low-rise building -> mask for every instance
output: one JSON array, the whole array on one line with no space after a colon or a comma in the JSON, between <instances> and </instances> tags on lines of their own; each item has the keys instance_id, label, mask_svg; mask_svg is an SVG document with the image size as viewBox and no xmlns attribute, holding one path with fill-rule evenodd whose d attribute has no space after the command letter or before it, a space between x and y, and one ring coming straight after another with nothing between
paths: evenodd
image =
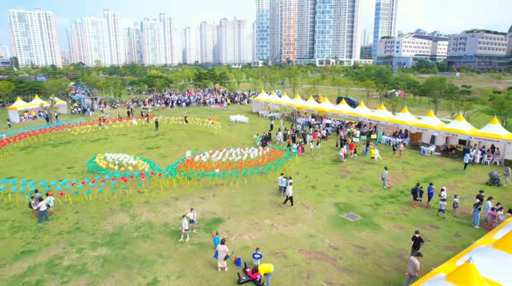
<instances>
[{"instance_id":1,"label":"low-rise building","mask_svg":"<svg viewBox=\"0 0 512 286\"><path fill-rule=\"evenodd\" d=\"M409 68L414 65L415 61L422 59L426 59L432 61L441 61L447 58L448 41L448 37L442 36L436 36L421 34L411 33L398 36L399 37L384 37L380 39L377 48L377 63L392 65L395 70L399 67L404 67Z\"/></svg>"},{"instance_id":2,"label":"low-rise building","mask_svg":"<svg viewBox=\"0 0 512 286\"><path fill-rule=\"evenodd\" d=\"M457 68L468 65L478 69L487 70L501 70L505 68L509 65L510 57L510 52L512 49L512 26L508 33L477 29L465 31L459 34L451 36L448 48L448 57L447 61L448 65Z\"/></svg>"}]
</instances>

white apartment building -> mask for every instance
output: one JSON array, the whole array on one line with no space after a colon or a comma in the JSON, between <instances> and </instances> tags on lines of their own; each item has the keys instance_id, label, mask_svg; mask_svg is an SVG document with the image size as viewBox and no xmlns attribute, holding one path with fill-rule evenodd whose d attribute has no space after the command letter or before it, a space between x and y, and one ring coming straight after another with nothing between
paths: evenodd
<instances>
[{"instance_id":1,"label":"white apartment building","mask_svg":"<svg viewBox=\"0 0 512 286\"><path fill-rule=\"evenodd\" d=\"M174 19L165 15L165 14L161 13L159 17L162 26L163 40L164 45L163 50L164 63L168 65L178 65L174 57L175 51L174 51L176 47L174 39L175 38L174 33L176 33L176 27L175 29Z\"/></svg>"},{"instance_id":2,"label":"white apartment building","mask_svg":"<svg viewBox=\"0 0 512 286\"><path fill-rule=\"evenodd\" d=\"M217 55L218 55L217 48L218 34L217 36L218 30L218 25L214 23L210 24L206 22L202 22L200 25L200 54L201 52L200 61L203 64L212 64L218 62Z\"/></svg>"},{"instance_id":3,"label":"white apartment building","mask_svg":"<svg viewBox=\"0 0 512 286\"><path fill-rule=\"evenodd\" d=\"M164 40L162 26L159 20L145 18L141 23L142 40L143 52L143 64L147 66L156 65L165 65Z\"/></svg>"},{"instance_id":4,"label":"white apartment building","mask_svg":"<svg viewBox=\"0 0 512 286\"><path fill-rule=\"evenodd\" d=\"M127 27L125 30L125 37L126 59L127 64L136 64L143 65L143 47L142 34L140 26L140 23L135 22L133 27Z\"/></svg>"},{"instance_id":5,"label":"white apartment building","mask_svg":"<svg viewBox=\"0 0 512 286\"><path fill-rule=\"evenodd\" d=\"M106 22L107 33L108 37L107 45L108 51L110 55L110 65L122 65L126 63L126 59L124 34L124 30L122 25L121 20L120 14L116 12L112 12L107 9L104 9L104 18Z\"/></svg>"},{"instance_id":6,"label":"white apartment building","mask_svg":"<svg viewBox=\"0 0 512 286\"><path fill-rule=\"evenodd\" d=\"M297 58L302 59L310 59L314 58L315 36L315 25L316 0L298 0L298 19L297 54Z\"/></svg>"},{"instance_id":7,"label":"white apartment building","mask_svg":"<svg viewBox=\"0 0 512 286\"><path fill-rule=\"evenodd\" d=\"M219 22L218 33L218 41L217 45L218 51L218 63L223 65L230 64L234 64L238 65L252 62L253 59L252 54L252 35L247 32L247 20L236 20L230 21L225 18Z\"/></svg>"},{"instance_id":8,"label":"white apartment building","mask_svg":"<svg viewBox=\"0 0 512 286\"><path fill-rule=\"evenodd\" d=\"M198 28L194 27L186 27L183 32L183 63L192 65L193 64L200 63L200 41L199 32Z\"/></svg>"},{"instance_id":9,"label":"white apartment building","mask_svg":"<svg viewBox=\"0 0 512 286\"><path fill-rule=\"evenodd\" d=\"M22 9L16 10L9 10L9 23L12 41L12 45L13 55L18 58L20 66L28 66L32 64L39 66L47 66L54 65L60 67L62 64L55 15L53 12L48 12L38 9L31 11L26 11Z\"/></svg>"},{"instance_id":10,"label":"white apartment building","mask_svg":"<svg viewBox=\"0 0 512 286\"><path fill-rule=\"evenodd\" d=\"M383 37L396 37L396 22L397 14L398 0L376 0L375 8L374 27L372 57L375 58L377 57L377 52L379 40Z\"/></svg>"},{"instance_id":11,"label":"white apartment building","mask_svg":"<svg viewBox=\"0 0 512 286\"><path fill-rule=\"evenodd\" d=\"M508 31L508 35L509 37L506 55L509 57L512 57L512 26L511 26Z\"/></svg>"},{"instance_id":12,"label":"white apartment building","mask_svg":"<svg viewBox=\"0 0 512 286\"><path fill-rule=\"evenodd\" d=\"M359 0L337 0L335 7L336 14L335 27L335 57L341 60L358 60L360 57L360 53L359 8Z\"/></svg>"},{"instance_id":13,"label":"white apartment building","mask_svg":"<svg viewBox=\"0 0 512 286\"><path fill-rule=\"evenodd\" d=\"M10 53L8 47L6 45L2 45L1 47L0 45L0 58L7 59L11 58L10 57Z\"/></svg>"},{"instance_id":14,"label":"white apartment building","mask_svg":"<svg viewBox=\"0 0 512 286\"><path fill-rule=\"evenodd\" d=\"M509 41L509 37L507 33L502 33L483 30L469 30L450 37L450 42L448 48L448 56L451 57L484 56L505 56L507 52L507 48Z\"/></svg>"},{"instance_id":15,"label":"white apartment building","mask_svg":"<svg viewBox=\"0 0 512 286\"><path fill-rule=\"evenodd\" d=\"M86 17L76 21L67 32L68 36L69 49L71 58L71 62L76 63L81 62L88 66L101 65L112 65L111 55L108 44L108 33L105 19L93 17Z\"/></svg>"}]
</instances>

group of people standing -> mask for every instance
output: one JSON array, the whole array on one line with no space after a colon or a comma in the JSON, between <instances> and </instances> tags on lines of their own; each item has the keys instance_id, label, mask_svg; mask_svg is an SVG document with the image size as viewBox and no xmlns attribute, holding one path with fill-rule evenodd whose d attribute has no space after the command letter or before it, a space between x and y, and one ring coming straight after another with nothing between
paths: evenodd
<instances>
[{"instance_id":1,"label":"group of people standing","mask_svg":"<svg viewBox=\"0 0 512 286\"><path fill-rule=\"evenodd\" d=\"M52 194L46 192L45 197L37 190L34 190L34 194L28 204L28 207L32 210L32 214L34 218L38 217L38 224L42 224L43 218L49 221L49 217L48 212L52 216L56 213L54 208L55 204L55 200Z\"/></svg>"},{"instance_id":2,"label":"group of people standing","mask_svg":"<svg viewBox=\"0 0 512 286\"><path fill-rule=\"evenodd\" d=\"M506 218L503 205L499 202L494 205L494 198L491 196L488 197L484 207L484 205L485 195L485 190L480 190L478 194L476 195L474 205L473 203L472 212L473 217L472 220L472 224L474 228L480 228L482 205L484 208L484 217L485 227L489 229L493 228L505 220ZM512 215L512 208L509 208L507 212L508 217Z\"/></svg>"},{"instance_id":3,"label":"group of people standing","mask_svg":"<svg viewBox=\"0 0 512 286\"><path fill-rule=\"evenodd\" d=\"M284 173L280 173L282 174L278 177L278 189L279 193L281 196L285 195L286 197L284 203L283 201L283 205L286 205L287 202L290 201L292 209L294 207L293 192L293 180L291 176L287 177L284 176Z\"/></svg>"}]
</instances>

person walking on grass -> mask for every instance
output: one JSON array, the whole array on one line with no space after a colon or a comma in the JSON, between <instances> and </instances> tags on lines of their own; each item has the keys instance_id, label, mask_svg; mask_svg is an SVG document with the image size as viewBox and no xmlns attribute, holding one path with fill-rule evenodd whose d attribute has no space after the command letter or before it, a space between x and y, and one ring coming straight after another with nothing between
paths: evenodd
<instances>
[{"instance_id":1,"label":"person walking on grass","mask_svg":"<svg viewBox=\"0 0 512 286\"><path fill-rule=\"evenodd\" d=\"M282 172L278 178L278 191L281 196L285 191L286 180L284 176L284 172L283 174Z\"/></svg>"},{"instance_id":2,"label":"person walking on grass","mask_svg":"<svg viewBox=\"0 0 512 286\"><path fill-rule=\"evenodd\" d=\"M38 223L41 224L43 220L43 217L46 218L46 221L49 221L47 206L45 200L41 197L39 197L38 205L37 206L37 210L39 210Z\"/></svg>"},{"instance_id":3,"label":"person walking on grass","mask_svg":"<svg viewBox=\"0 0 512 286\"><path fill-rule=\"evenodd\" d=\"M446 213L445 215L446 209L446 207L447 203L445 198L441 199L441 200L439 204L439 207L437 215L438 217L440 212L444 213L443 214L443 218L446 219Z\"/></svg>"},{"instance_id":4,"label":"person walking on grass","mask_svg":"<svg viewBox=\"0 0 512 286\"><path fill-rule=\"evenodd\" d=\"M400 143L399 148L400 159L403 159L403 155L405 147L405 143Z\"/></svg>"},{"instance_id":5,"label":"person walking on grass","mask_svg":"<svg viewBox=\"0 0 512 286\"><path fill-rule=\"evenodd\" d=\"M195 233L196 231L197 219L197 215L193 207L192 209L191 207L190 211L187 216L189 220L190 228L191 228L194 230L191 232Z\"/></svg>"},{"instance_id":6,"label":"person walking on grass","mask_svg":"<svg viewBox=\"0 0 512 286\"><path fill-rule=\"evenodd\" d=\"M158 119L155 119L155 130L158 131L159 127L159 123Z\"/></svg>"},{"instance_id":7,"label":"person walking on grass","mask_svg":"<svg viewBox=\"0 0 512 286\"><path fill-rule=\"evenodd\" d=\"M507 166L505 169L504 175L505 177L505 182L504 186L507 186L510 182L511 172L512 174L511 168Z\"/></svg>"},{"instance_id":8,"label":"person walking on grass","mask_svg":"<svg viewBox=\"0 0 512 286\"><path fill-rule=\"evenodd\" d=\"M290 182L287 187L286 190L286 198L282 205L284 205L289 201L291 202L291 206L292 208L294 207L293 196L293 184L294 183Z\"/></svg>"},{"instance_id":9,"label":"person walking on grass","mask_svg":"<svg viewBox=\"0 0 512 286\"><path fill-rule=\"evenodd\" d=\"M411 239L412 243L411 251L410 255L412 256L417 252L418 252L423 245L424 243L424 241L420 234L420 230L416 230L414 235L413 235Z\"/></svg>"},{"instance_id":10,"label":"person walking on grass","mask_svg":"<svg viewBox=\"0 0 512 286\"><path fill-rule=\"evenodd\" d=\"M427 189L427 194L428 198L427 198L428 200L427 201L426 208L430 208L430 203L434 195L434 191L435 187L434 188L433 183L429 183L429 185Z\"/></svg>"},{"instance_id":11,"label":"person walking on grass","mask_svg":"<svg viewBox=\"0 0 512 286\"><path fill-rule=\"evenodd\" d=\"M229 259L229 250L227 246L225 244L227 239L223 238L222 238L219 245L218 244L216 249L218 255L217 259L218 265L218 272L220 272L222 268L224 271L228 271L227 263L226 260Z\"/></svg>"},{"instance_id":12,"label":"person walking on grass","mask_svg":"<svg viewBox=\"0 0 512 286\"><path fill-rule=\"evenodd\" d=\"M33 217L36 218L38 213L37 209L38 203L38 202L33 195L32 197L31 195L31 199L29 203L29 207L31 208Z\"/></svg>"},{"instance_id":13,"label":"person walking on grass","mask_svg":"<svg viewBox=\"0 0 512 286\"><path fill-rule=\"evenodd\" d=\"M183 240L184 235L186 234L187 237L185 241L189 241L189 223L187 219L186 215L184 215L182 216L181 231L181 237L179 241L180 242L184 241Z\"/></svg>"},{"instance_id":14,"label":"person walking on grass","mask_svg":"<svg viewBox=\"0 0 512 286\"><path fill-rule=\"evenodd\" d=\"M404 285L404 286L408 286L412 284L417 281L420 276L420 260L423 256L421 252L416 252L415 254L410 257L408 266L406 274L407 275L407 279Z\"/></svg>"},{"instance_id":15,"label":"person walking on grass","mask_svg":"<svg viewBox=\"0 0 512 286\"><path fill-rule=\"evenodd\" d=\"M388 171L387 167L384 167L384 170L381 176L382 184L384 189L388 188L387 187Z\"/></svg>"},{"instance_id":16,"label":"person walking on grass","mask_svg":"<svg viewBox=\"0 0 512 286\"><path fill-rule=\"evenodd\" d=\"M467 152L464 156L463 160L464 164L464 171L466 171L470 158L469 152L468 154Z\"/></svg>"}]
</instances>

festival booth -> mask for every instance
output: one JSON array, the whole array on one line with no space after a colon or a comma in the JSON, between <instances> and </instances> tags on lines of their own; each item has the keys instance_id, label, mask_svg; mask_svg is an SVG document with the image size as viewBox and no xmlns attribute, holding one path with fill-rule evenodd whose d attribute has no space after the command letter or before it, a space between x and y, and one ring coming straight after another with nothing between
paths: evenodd
<instances>
[{"instance_id":1,"label":"festival booth","mask_svg":"<svg viewBox=\"0 0 512 286\"><path fill-rule=\"evenodd\" d=\"M470 246L424 276L412 285L417 286L455 286L478 285L487 286L512 285L512 276L510 273L512 262L512 218L509 218Z\"/></svg>"},{"instance_id":2,"label":"festival booth","mask_svg":"<svg viewBox=\"0 0 512 286\"><path fill-rule=\"evenodd\" d=\"M303 105L304 107L306 103L306 101L305 101L301 98L299 94L296 94L294 98L293 99L293 103L297 109L302 109Z\"/></svg>"},{"instance_id":3,"label":"festival booth","mask_svg":"<svg viewBox=\"0 0 512 286\"><path fill-rule=\"evenodd\" d=\"M493 144L501 150L501 154L492 160L498 164L502 164L504 159L512 157L512 148L509 147L507 143L510 143L512 138L512 134L501 125L498 119L495 116L488 124L476 132L470 138L470 144L476 144L478 148L484 145ZM491 161L485 162L489 164L492 162Z\"/></svg>"},{"instance_id":4,"label":"festival booth","mask_svg":"<svg viewBox=\"0 0 512 286\"><path fill-rule=\"evenodd\" d=\"M446 141L446 136L440 134L440 129L444 124L441 120L437 118L432 109L423 118L416 122L412 125L411 129L422 133L421 138L421 142L428 144L439 146L443 145Z\"/></svg>"},{"instance_id":5,"label":"festival booth","mask_svg":"<svg viewBox=\"0 0 512 286\"><path fill-rule=\"evenodd\" d=\"M478 130L469 123L466 120L460 112L453 121L445 125L440 128L440 133L446 137L444 144L447 144L450 149L454 148L460 151L463 151L464 147L468 146L470 137L474 135Z\"/></svg>"},{"instance_id":6,"label":"festival booth","mask_svg":"<svg viewBox=\"0 0 512 286\"><path fill-rule=\"evenodd\" d=\"M18 97L14 104L13 104L7 108L8 110L8 116L11 122L15 123L19 123L20 122L19 111L30 109L30 105L19 97Z\"/></svg>"},{"instance_id":7,"label":"festival booth","mask_svg":"<svg viewBox=\"0 0 512 286\"><path fill-rule=\"evenodd\" d=\"M54 107L57 108L57 112L60 114L67 114L68 112L67 106L67 102L64 101L56 97L53 96L52 95L48 101L49 103L54 102Z\"/></svg>"},{"instance_id":8,"label":"festival booth","mask_svg":"<svg viewBox=\"0 0 512 286\"><path fill-rule=\"evenodd\" d=\"M265 106L269 96L268 95L264 90L262 90L259 95L255 97L252 101L252 112L259 112L264 111L266 110Z\"/></svg>"},{"instance_id":9,"label":"festival booth","mask_svg":"<svg viewBox=\"0 0 512 286\"><path fill-rule=\"evenodd\" d=\"M403 129L410 129L411 125L418 121L416 117L409 112L407 107L404 107L401 111L385 121L386 127L386 131L390 132L394 132ZM404 139L389 137L391 136L383 136L383 140L385 140L386 144L389 145L392 143L401 143L403 142L409 145L409 140L413 133L409 132L409 138Z\"/></svg>"}]
</instances>

